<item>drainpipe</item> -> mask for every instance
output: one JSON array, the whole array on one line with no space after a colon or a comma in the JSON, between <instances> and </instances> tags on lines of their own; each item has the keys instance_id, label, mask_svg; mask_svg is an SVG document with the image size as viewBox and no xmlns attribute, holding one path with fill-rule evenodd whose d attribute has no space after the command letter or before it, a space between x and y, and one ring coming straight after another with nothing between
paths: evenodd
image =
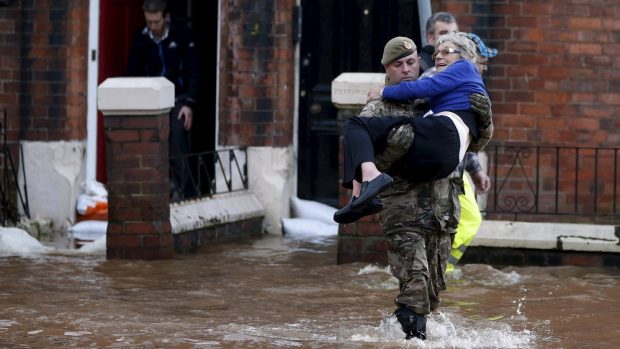
<instances>
[{"instance_id":1,"label":"drainpipe","mask_svg":"<svg viewBox=\"0 0 620 349\"><path fill-rule=\"evenodd\" d=\"M418 5L419 21L421 37L421 42L422 46L427 45L426 38L426 22L428 18L432 15L431 4L431 0L421 0L416 2Z\"/></svg>"}]
</instances>

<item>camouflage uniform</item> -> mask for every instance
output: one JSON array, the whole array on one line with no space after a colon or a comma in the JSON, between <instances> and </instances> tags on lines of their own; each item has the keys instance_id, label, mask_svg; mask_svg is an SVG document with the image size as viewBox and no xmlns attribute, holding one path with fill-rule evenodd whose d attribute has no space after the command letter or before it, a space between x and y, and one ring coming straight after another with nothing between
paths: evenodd
<instances>
[{"instance_id":1,"label":"camouflage uniform","mask_svg":"<svg viewBox=\"0 0 620 349\"><path fill-rule=\"evenodd\" d=\"M399 175L398 165L388 166L396 159L386 159L389 148L382 154L377 154L377 164L380 170L385 170L394 178L394 182L381 196L385 209L378 214L388 246L388 261L393 275L399 280L400 288L396 303L406 305L418 314L427 314L439 306L440 301L439 292L445 289L444 273L451 245L451 237L458 224L460 209L458 196L461 192L462 180L456 172L446 178L430 182L415 183ZM420 115L412 102L387 102L376 100L368 103L359 115L367 117L398 116L411 116Z\"/></svg>"}]
</instances>

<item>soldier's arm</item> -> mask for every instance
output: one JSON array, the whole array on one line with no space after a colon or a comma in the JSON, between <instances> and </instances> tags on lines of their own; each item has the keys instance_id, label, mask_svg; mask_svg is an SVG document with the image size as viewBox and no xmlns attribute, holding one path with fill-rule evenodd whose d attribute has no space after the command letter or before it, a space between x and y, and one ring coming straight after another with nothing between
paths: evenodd
<instances>
[{"instance_id":1,"label":"soldier's arm","mask_svg":"<svg viewBox=\"0 0 620 349\"><path fill-rule=\"evenodd\" d=\"M476 113L479 123L479 129L480 137L477 139L472 141L467 151L476 152L481 151L490 141L492 137L494 129L492 114L491 102L487 95L475 93L473 94L469 98L472 110Z\"/></svg>"},{"instance_id":2,"label":"soldier's arm","mask_svg":"<svg viewBox=\"0 0 620 349\"><path fill-rule=\"evenodd\" d=\"M467 150L467 151L472 152L478 152L483 150L487 144L491 141L494 129L492 121L487 127L480 129L480 136L477 140L472 140Z\"/></svg>"},{"instance_id":3,"label":"soldier's arm","mask_svg":"<svg viewBox=\"0 0 620 349\"><path fill-rule=\"evenodd\" d=\"M359 116L364 117L380 117L384 115L384 113L383 102L379 100L372 100L367 103L360 113Z\"/></svg>"},{"instance_id":4,"label":"soldier's arm","mask_svg":"<svg viewBox=\"0 0 620 349\"><path fill-rule=\"evenodd\" d=\"M402 157L408 150L413 140L414 133L412 127L409 125L404 125L397 129L393 129L388 135L386 148L383 152L376 154L375 161L377 168L381 171L389 171L394 163ZM359 116L364 117L384 117L394 116L395 111L387 106L384 101L378 100L370 100L360 113Z\"/></svg>"}]
</instances>

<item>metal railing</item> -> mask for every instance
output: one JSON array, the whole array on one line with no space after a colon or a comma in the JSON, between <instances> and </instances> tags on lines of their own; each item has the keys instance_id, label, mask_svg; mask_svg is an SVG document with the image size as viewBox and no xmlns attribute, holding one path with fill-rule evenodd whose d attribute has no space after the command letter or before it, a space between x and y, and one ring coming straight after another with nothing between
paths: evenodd
<instances>
[{"instance_id":1,"label":"metal railing","mask_svg":"<svg viewBox=\"0 0 620 349\"><path fill-rule=\"evenodd\" d=\"M234 192L248 189L247 158L247 148L242 147L197 153L193 153L181 156L171 157L171 162L178 161L187 176L180 180L185 183L185 190L173 190L171 198L171 202L175 202L210 197L216 194L228 192Z\"/></svg>"},{"instance_id":2,"label":"metal railing","mask_svg":"<svg viewBox=\"0 0 620 349\"><path fill-rule=\"evenodd\" d=\"M21 208L22 213L28 218L30 218L30 212L27 191L26 172L23 163L23 150L20 144L16 144L15 148L19 154L19 157L22 161L21 165L23 178L23 187L19 188L18 173L18 168L15 164L9 145L6 138L7 111L3 108L0 112L2 119L0 126L0 142L2 161L2 172L0 186L0 224L5 227L10 225L14 226L18 222Z\"/></svg>"},{"instance_id":3,"label":"metal railing","mask_svg":"<svg viewBox=\"0 0 620 349\"><path fill-rule=\"evenodd\" d=\"M487 198L486 207L484 211L489 219L494 219L549 221L603 223L620 224L620 148L514 145L509 144L487 147L486 151L489 160L488 173L491 178L492 186Z\"/></svg>"}]
</instances>

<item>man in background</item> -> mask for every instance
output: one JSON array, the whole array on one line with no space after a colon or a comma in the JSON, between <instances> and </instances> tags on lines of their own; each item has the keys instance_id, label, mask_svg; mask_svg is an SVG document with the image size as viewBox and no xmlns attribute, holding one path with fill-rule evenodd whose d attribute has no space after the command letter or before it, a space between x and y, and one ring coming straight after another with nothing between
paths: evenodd
<instances>
[{"instance_id":1,"label":"man in background","mask_svg":"<svg viewBox=\"0 0 620 349\"><path fill-rule=\"evenodd\" d=\"M474 183L476 194L485 194L490 188L490 179L483 169L475 152L467 152L464 159L455 172L463 179L462 193L459 197L461 209L459 222L450 253L447 272L452 272L454 268L477 233L482 221L482 216L478 207L475 194L470 184L470 180ZM459 31L458 23L453 15L447 12L436 12L426 20L426 33L427 44L420 51L420 69L425 73L421 76L430 76L434 74L434 62L432 58L438 38L442 35ZM497 50L488 48L476 34L468 33L469 38L476 44L478 55L477 69L482 76L488 70L487 63L489 58L493 57L497 54Z\"/></svg>"},{"instance_id":2,"label":"man in background","mask_svg":"<svg viewBox=\"0 0 620 349\"><path fill-rule=\"evenodd\" d=\"M477 153L471 152L467 152L464 159L457 169L458 175L463 177L464 189L464 194L459 195L459 200L461 207L461 212L459 222L448 260L447 272L452 272L454 268L477 233L482 221L482 216L479 209L475 195L485 193L491 188L490 179L483 169L479 161ZM497 55L497 50L486 46L479 36L473 33L469 33L468 36L476 45L478 56L477 69L482 76L488 69L487 65L488 59ZM475 193L470 183L470 180L475 184Z\"/></svg>"},{"instance_id":3,"label":"man in background","mask_svg":"<svg viewBox=\"0 0 620 349\"><path fill-rule=\"evenodd\" d=\"M175 202L195 195L195 190L190 177L190 171L187 160L184 156L190 153L190 130L192 126L200 73L199 68L197 51L193 33L183 21L171 19L166 0L144 0L142 8L145 16L146 26L135 34L128 61L128 76L157 77L164 77L175 85L175 107L170 111L169 153L170 161L171 201Z\"/></svg>"},{"instance_id":4,"label":"man in background","mask_svg":"<svg viewBox=\"0 0 620 349\"><path fill-rule=\"evenodd\" d=\"M440 36L445 34L458 32L459 30L457 22L454 16L447 12L436 12L430 17L428 19L426 23L426 36L427 44L423 46L419 54L421 59L420 62L420 67L423 72L435 65L432 56L435 50L435 43Z\"/></svg>"}]
</instances>

